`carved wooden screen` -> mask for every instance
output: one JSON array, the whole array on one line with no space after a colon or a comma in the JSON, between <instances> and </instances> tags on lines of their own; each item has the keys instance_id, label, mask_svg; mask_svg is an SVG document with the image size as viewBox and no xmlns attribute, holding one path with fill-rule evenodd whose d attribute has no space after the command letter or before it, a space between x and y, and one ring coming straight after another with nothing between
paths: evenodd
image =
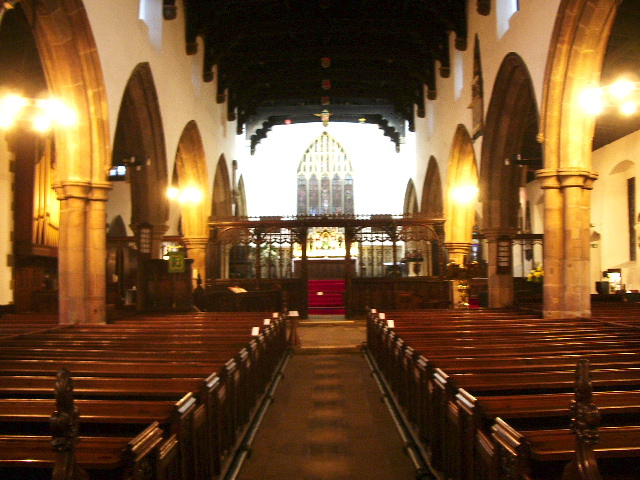
<instances>
[{"instance_id":1,"label":"carved wooden screen","mask_svg":"<svg viewBox=\"0 0 640 480\"><path fill-rule=\"evenodd\" d=\"M298 167L297 202L297 214L302 216L307 215L333 215L354 212L353 201L353 174L350 162L343 147L325 131L309 147L302 158ZM302 202L300 198L308 198L308 203Z\"/></svg>"}]
</instances>

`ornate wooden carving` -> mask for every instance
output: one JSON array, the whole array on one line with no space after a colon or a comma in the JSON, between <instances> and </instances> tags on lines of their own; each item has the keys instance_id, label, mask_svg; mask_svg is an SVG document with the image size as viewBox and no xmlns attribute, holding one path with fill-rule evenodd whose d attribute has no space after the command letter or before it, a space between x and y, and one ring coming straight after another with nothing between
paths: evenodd
<instances>
[{"instance_id":1,"label":"ornate wooden carving","mask_svg":"<svg viewBox=\"0 0 640 480\"><path fill-rule=\"evenodd\" d=\"M576 458L566 466L563 475L563 480L602 480L593 451L599 440L598 428L600 421L600 414L593 400L591 377L588 359L582 359L577 363L576 374L575 399L571 401L570 410L572 418L571 429L576 436Z\"/></svg>"},{"instance_id":2,"label":"ornate wooden carving","mask_svg":"<svg viewBox=\"0 0 640 480\"><path fill-rule=\"evenodd\" d=\"M50 426L52 437L51 445L56 454L52 480L88 480L88 474L75 463L75 448L79 440L78 432L79 424L79 414L73 400L73 386L70 372L65 368L58 370L55 386L56 410L50 418Z\"/></svg>"}]
</instances>

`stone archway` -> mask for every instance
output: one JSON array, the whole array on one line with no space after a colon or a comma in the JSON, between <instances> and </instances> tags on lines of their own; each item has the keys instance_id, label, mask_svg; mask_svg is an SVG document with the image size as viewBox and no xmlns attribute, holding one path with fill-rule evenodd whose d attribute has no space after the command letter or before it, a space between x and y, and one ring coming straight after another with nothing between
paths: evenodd
<instances>
[{"instance_id":1,"label":"stone archway","mask_svg":"<svg viewBox=\"0 0 640 480\"><path fill-rule=\"evenodd\" d=\"M403 212L405 214L417 214L419 210L418 211L417 195L413 179L409 179L405 193Z\"/></svg>"},{"instance_id":2,"label":"stone archway","mask_svg":"<svg viewBox=\"0 0 640 480\"><path fill-rule=\"evenodd\" d=\"M591 169L591 141L594 132L595 118L586 114L579 106L579 97L585 88L596 85L599 80L604 56L611 29L620 1L616 0L562 0L558 10L545 75L540 133L544 149L544 168L538 171L544 193L545 210L544 233L544 266L545 270L544 293L544 316L550 318L591 317L590 296L590 190L597 176Z\"/></svg>"},{"instance_id":3,"label":"stone archway","mask_svg":"<svg viewBox=\"0 0 640 480\"><path fill-rule=\"evenodd\" d=\"M247 217L248 215L247 206L245 185L243 176L241 175L238 181L236 201L236 208L235 217Z\"/></svg>"},{"instance_id":4,"label":"stone archway","mask_svg":"<svg viewBox=\"0 0 640 480\"><path fill-rule=\"evenodd\" d=\"M38 2L31 0L23 0L21 4L30 24L50 93L75 110L78 120L75 125L63 128L57 127L54 133L55 148L58 160L54 185L60 204L60 226L58 253L59 322L64 324L101 323L105 321L106 251L106 212L105 205L110 184L107 180L109 160L109 130L105 84L95 42L82 0L61 0L54 2Z\"/></svg>"},{"instance_id":5,"label":"stone archway","mask_svg":"<svg viewBox=\"0 0 640 480\"><path fill-rule=\"evenodd\" d=\"M442 218L444 214L442 184L439 168L435 157L431 156L428 164L422 191L420 210L423 216L430 218Z\"/></svg>"},{"instance_id":6,"label":"stone archway","mask_svg":"<svg viewBox=\"0 0 640 480\"><path fill-rule=\"evenodd\" d=\"M175 169L178 189L183 192L187 189L194 189L194 195L201 194L200 199L192 198L180 203L180 210L183 240L190 258L194 259L193 268L194 277L206 278L206 246L208 242L208 224L209 184L205 153L200 132L195 121L190 121L184 129L179 141L176 157Z\"/></svg>"},{"instance_id":7,"label":"stone archway","mask_svg":"<svg viewBox=\"0 0 640 480\"><path fill-rule=\"evenodd\" d=\"M511 306L514 300L514 286L512 266L498 266L498 239L503 239L511 245L511 238L518 232L519 190L526 178L526 169L517 163L524 157L532 156L539 157L540 153L535 140L535 134L538 128L538 115L532 81L528 70L522 58L516 54L512 53L505 57L498 72L487 113L485 125L485 135L481 153L480 192L483 214L482 231L488 242L488 264L489 306L495 308Z\"/></svg>"},{"instance_id":8,"label":"stone archway","mask_svg":"<svg viewBox=\"0 0 640 480\"><path fill-rule=\"evenodd\" d=\"M211 216L216 219L227 218L232 217L232 210L233 198L229 172L226 159L222 154L217 165L213 187Z\"/></svg>"},{"instance_id":9,"label":"stone archway","mask_svg":"<svg viewBox=\"0 0 640 480\"><path fill-rule=\"evenodd\" d=\"M445 245L449 253L450 260L458 264L463 264L469 252L472 242L473 230L475 223L475 213L477 201L478 183L478 174L474 150L468 130L462 125L458 125L454 138L449 163L449 169L447 179L447 193L445 207L446 218L445 229Z\"/></svg>"},{"instance_id":10,"label":"stone archway","mask_svg":"<svg viewBox=\"0 0 640 480\"><path fill-rule=\"evenodd\" d=\"M233 214L233 196L228 166L224 155L221 155L216 168L213 186L211 210L211 220L230 219ZM207 257L208 264L207 269L209 277L214 279L227 278L229 273L229 247L221 245L212 245L210 242Z\"/></svg>"},{"instance_id":11,"label":"stone archway","mask_svg":"<svg viewBox=\"0 0 640 480\"><path fill-rule=\"evenodd\" d=\"M140 63L133 70L124 92L118 116L113 149L113 165L123 163L127 165L131 186L131 228L137 235L140 225L149 225L152 232L150 258L160 258L162 254L162 238L168 228L167 224L169 217L169 203L166 194L168 179L166 155L162 123L158 100L151 70L148 63Z\"/></svg>"}]
</instances>

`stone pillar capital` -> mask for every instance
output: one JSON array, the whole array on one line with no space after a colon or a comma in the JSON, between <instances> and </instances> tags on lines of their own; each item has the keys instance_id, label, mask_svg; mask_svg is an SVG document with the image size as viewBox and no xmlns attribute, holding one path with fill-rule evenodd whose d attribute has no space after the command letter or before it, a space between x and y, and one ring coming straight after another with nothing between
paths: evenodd
<instances>
[{"instance_id":1,"label":"stone pillar capital","mask_svg":"<svg viewBox=\"0 0 640 480\"><path fill-rule=\"evenodd\" d=\"M595 181L598 177L597 173L583 169L568 167L570 168L550 169L541 169L536 172L536 177L542 182L541 189L557 189L571 187L578 187L586 189L592 189Z\"/></svg>"},{"instance_id":2,"label":"stone pillar capital","mask_svg":"<svg viewBox=\"0 0 640 480\"><path fill-rule=\"evenodd\" d=\"M89 198L91 191L91 182L75 181L65 181L58 184L54 184L53 187L56 192L58 200L63 201L71 198L84 199Z\"/></svg>"},{"instance_id":3,"label":"stone pillar capital","mask_svg":"<svg viewBox=\"0 0 640 480\"><path fill-rule=\"evenodd\" d=\"M209 237L183 237L182 241L187 249L191 249L204 248L206 247L209 241Z\"/></svg>"},{"instance_id":4,"label":"stone pillar capital","mask_svg":"<svg viewBox=\"0 0 640 480\"><path fill-rule=\"evenodd\" d=\"M62 201L71 198L92 200L93 201L107 201L108 192L112 187L109 182L96 182L74 181L65 181L53 185L53 187L56 192L58 200Z\"/></svg>"},{"instance_id":5,"label":"stone pillar capital","mask_svg":"<svg viewBox=\"0 0 640 480\"><path fill-rule=\"evenodd\" d=\"M471 247L472 243L454 242L446 242L444 245L448 252L450 260L460 265L464 263L465 257L469 254Z\"/></svg>"}]
</instances>

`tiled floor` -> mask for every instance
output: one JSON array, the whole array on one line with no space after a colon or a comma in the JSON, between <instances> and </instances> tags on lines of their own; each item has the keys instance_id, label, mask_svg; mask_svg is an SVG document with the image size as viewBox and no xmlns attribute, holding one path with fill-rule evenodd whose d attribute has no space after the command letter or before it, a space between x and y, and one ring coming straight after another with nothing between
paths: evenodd
<instances>
[{"instance_id":1,"label":"tiled floor","mask_svg":"<svg viewBox=\"0 0 640 480\"><path fill-rule=\"evenodd\" d=\"M403 451L401 442L364 358L361 353L345 354L327 354L293 355L285 371L285 377L276 390L274 402L267 412L254 442L252 455L245 463L237 480L409 480L415 478L415 471L410 461ZM361 344L364 340L364 323L355 325L299 327L302 346L327 347L331 345Z\"/></svg>"}]
</instances>

